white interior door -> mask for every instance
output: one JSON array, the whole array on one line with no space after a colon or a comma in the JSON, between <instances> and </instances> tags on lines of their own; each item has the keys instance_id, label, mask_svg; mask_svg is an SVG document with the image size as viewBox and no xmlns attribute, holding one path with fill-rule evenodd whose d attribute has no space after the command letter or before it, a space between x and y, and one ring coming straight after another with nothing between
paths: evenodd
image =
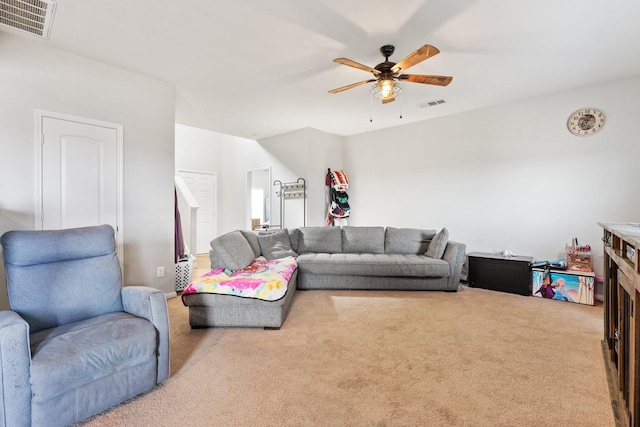
<instances>
[{"instance_id":1,"label":"white interior door","mask_svg":"<svg viewBox=\"0 0 640 427\"><path fill-rule=\"evenodd\" d=\"M118 245L118 255L122 264L121 188L121 129L118 125L98 124L64 116L43 113L39 115L40 135L40 152L39 200L40 208L36 228L41 229L60 229L105 224L111 225L116 231L116 238Z\"/></svg>"},{"instance_id":2,"label":"white interior door","mask_svg":"<svg viewBox=\"0 0 640 427\"><path fill-rule=\"evenodd\" d=\"M217 224L216 201L217 193L216 175L211 173L207 173L184 171L179 171L178 174L184 181L199 205L197 216L197 232L196 239L197 241L195 251L198 254L208 253L210 249L210 241L217 236Z\"/></svg>"}]
</instances>

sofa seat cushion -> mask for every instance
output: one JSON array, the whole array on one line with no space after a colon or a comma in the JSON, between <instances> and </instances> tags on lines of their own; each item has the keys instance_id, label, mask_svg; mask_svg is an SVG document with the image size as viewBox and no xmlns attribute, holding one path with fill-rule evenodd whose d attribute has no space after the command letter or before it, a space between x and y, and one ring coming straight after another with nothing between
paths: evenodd
<instances>
[{"instance_id":1,"label":"sofa seat cushion","mask_svg":"<svg viewBox=\"0 0 640 427\"><path fill-rule=\"evenodd\" d=\"M157 333L151 322L124 312L116 312L90 319L36 332L30 336L32 357L31 372L31 385L34 402L45 402L69 391L113 374L140 365L146 364L156 359Z\"/></svg>"},{"instance_id":2,"label":"sofa seat cushion","mask_svg":"<svg viewBox=\"0 0 640 427\"><path fill-rule=\"evenodd\" d=\"M422 255L404 254L361 254L343 253L339 254L319 253L303 253L297 259L299 269L301 273L312 274L337 275L384 276L395 277L447 277L450 273L449 263L443 260L430 258Z\"/></svg>"}]
</instances>

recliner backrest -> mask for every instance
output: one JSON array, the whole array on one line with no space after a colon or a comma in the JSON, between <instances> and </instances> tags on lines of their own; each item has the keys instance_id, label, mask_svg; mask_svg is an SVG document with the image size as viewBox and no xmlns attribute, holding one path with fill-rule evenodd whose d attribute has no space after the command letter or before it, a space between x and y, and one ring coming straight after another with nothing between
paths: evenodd
<instances>
[{"instance_id":1,"label":"recliner backrest","mask_svg":"<svg viewBox=\"0 0 640 427\"><path fill-rule=\"evenodd\" d=\"M114 230L110 225L59 230L27 231L11 231L4 234L0 239L3 249L3 256L7 278L7 288L11 309L21 315L30 324L30 333L117 311L123 311L121 296L122 279L115 248Z\"/></svg>"}]
</instances>

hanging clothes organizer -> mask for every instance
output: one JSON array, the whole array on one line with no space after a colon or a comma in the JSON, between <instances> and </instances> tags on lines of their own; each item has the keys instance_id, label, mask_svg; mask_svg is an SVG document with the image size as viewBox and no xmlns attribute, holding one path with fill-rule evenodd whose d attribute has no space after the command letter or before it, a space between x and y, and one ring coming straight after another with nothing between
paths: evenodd
<instances>
[{"instance_id":1,"label":"hanging clothes organizer","mask_svg":"<svg viewBox=\"0 0 640 427\"><path fill-rule=\"evenodd\" d=\"M348 195L346 192L349 186L349 181L345 172L341 170L339 171L332 171L331 169L327 169L327 173L325 183L328 188L328 211L326 221L327 225L343 226L347 225L347 219L350 215L350 207L348 201Z\"/></svg>"},{"instance_id":2,"label":"hanging clothes organizer","mask_svg":"<svg viewBox=\"0 0 640 427\"><path fill-rule=\"evenodd\" d=\"M307 214L306 209L306 182L304 178L299 178L294 182L288 182L284 183L279 180L275 180L273 184L274 186L278 186L277 194L280 199L280 225L281 229L285 229L285 219L286 201L293 199L303 199L303 226L306 226L306 220Z\"/></svg>"}]
</instances>

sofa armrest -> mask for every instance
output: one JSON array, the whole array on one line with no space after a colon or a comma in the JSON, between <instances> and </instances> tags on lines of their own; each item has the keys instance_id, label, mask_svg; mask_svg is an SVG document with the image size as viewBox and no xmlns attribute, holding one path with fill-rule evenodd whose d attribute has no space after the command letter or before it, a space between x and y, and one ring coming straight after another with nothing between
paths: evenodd
<instances>
[{"instance_id":1,"label":"sofa armrest","mask_svg":"<svg viewBox=\"0 0 640 427\"><path fill-rule=\"evenodd\" d=\"M127 286L122 289L122 298L124 310L129 313L148 320L153 324L158 332L159 341L158 344L158 371L157 382L158 384L169 378L170 374L170 357L168 312L165 294L160 290L144 286Z\"/></svg>"},{"instance_id":2,"label":"sofa armrest","mask_svg":"<svg viewBox=\"0 0 640 427\"><path fill-rule=\"evenodd\" d=\"M455 242L450 240L447 243L443 257L443 259L449 263L450 273L448 283L450 290L457 290L460 283L462 268L464 263L465 257L466 245L461 243Z\"/></svg>"},{"instance_id":3,"label":"sofa armrest","mask_svg":"<svg viewBox=\"0 0 640 427\"><path fill-rule=\"evenodd\" d=\"M0 380L2 396L2 403L0 407L0 423L7 426L24 426L31 425L31 399L30 376L30 365L31 359L29 337L29 324L14 311L0 311Z\"/></svg>"}]
</instances>

